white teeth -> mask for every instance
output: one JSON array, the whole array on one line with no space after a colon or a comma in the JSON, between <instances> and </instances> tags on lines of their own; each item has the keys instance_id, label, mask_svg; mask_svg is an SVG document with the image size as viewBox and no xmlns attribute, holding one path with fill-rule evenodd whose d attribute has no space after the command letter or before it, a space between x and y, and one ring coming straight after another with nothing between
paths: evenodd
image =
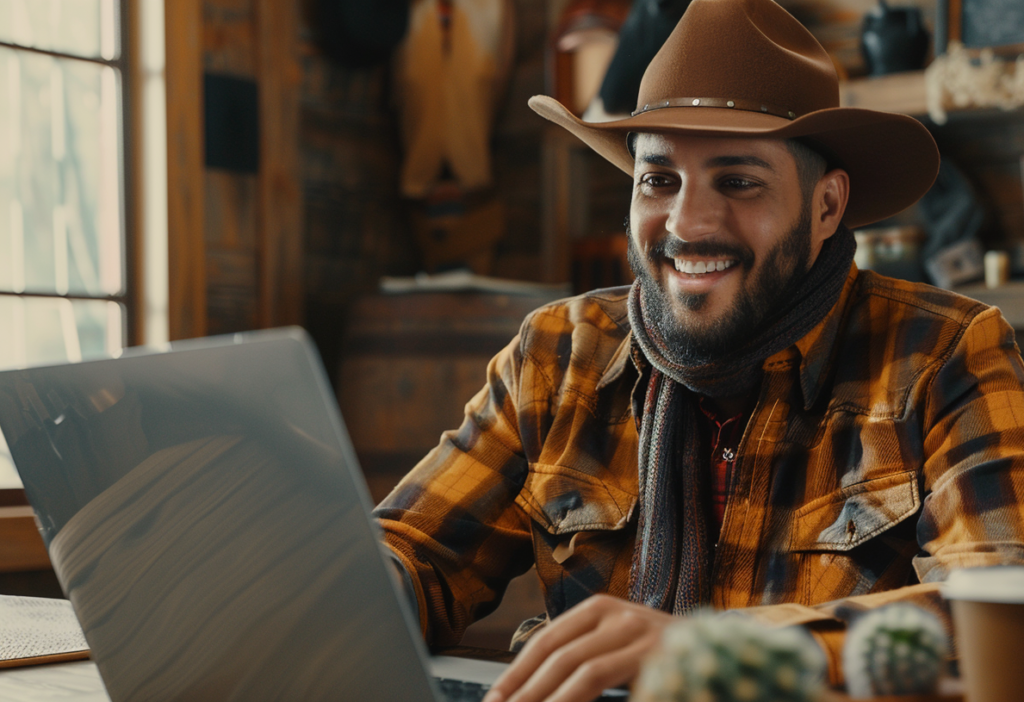
<instances>
[{"instance_id":1,"label":"white teeth","mask_svg":"<svg viewBox=\"0 0 1024 702\"><path fill-rule=\"evenodd\" d=\"M735 261L730 260L704 261L696 261L674 259L675 268L680 272L693 275L703 274L709 272L722 271L734 265Z\"/></svg>"}]
</instances>

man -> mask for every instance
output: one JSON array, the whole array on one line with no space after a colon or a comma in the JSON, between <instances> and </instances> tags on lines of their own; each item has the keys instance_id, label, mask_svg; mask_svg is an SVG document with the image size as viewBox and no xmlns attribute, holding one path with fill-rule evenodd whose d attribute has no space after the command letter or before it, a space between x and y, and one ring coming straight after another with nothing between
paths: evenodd
<instances>
[{"instance_id":1,"label":"man","mask_svg":"<svg viewBox=\"0 0 1024 702\"><path fill-rule=\"evenodd\" d=\"M493 611L509 579L537 564L548 616L521 626L516 641L531 640L487 701L588 700L606 686L630 682L667 623L702 606L738 610L768 623L806 625L829 656L832 681L842 680L838 657L845 625L854 612L894 601L913 601L947 618L937 587L952 568L1024 561L1024 369L1011 330L995 309L944 291L856 270L850 229L904 210L926 192L937 172L938 153L928 131L909 117L838 107L838 83L828 56L805 29L771 0L695 0L645 74L637 111L629 119L597 125L580 122L550 97L530 100L535 111L566 128L635 178L628 235L637 282L629 289L599 291L541 308L527 319L520 334L489 366L487 387L467 405L466 421L412 471L376 512L417 601L424 633L433 644L454 644L471 621Z\"/></svg>"}]
</instances>

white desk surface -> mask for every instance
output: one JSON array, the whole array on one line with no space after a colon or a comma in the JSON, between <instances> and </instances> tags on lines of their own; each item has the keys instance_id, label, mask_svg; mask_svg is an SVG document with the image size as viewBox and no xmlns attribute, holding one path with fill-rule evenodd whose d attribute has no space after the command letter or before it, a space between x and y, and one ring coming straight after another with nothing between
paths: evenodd
<instances>
[{"instance_id":1,"label":"white desk surface","mask_svg":"<svg viewBox=\"0 0 1024 702\"><path fill-rule=\"evenodd\" d=\"M76 702L110 702L96 666L91 660L5 669L0 669L0 699L4 702L54 702L72 700Z\"/></svg>"}]
</instances>

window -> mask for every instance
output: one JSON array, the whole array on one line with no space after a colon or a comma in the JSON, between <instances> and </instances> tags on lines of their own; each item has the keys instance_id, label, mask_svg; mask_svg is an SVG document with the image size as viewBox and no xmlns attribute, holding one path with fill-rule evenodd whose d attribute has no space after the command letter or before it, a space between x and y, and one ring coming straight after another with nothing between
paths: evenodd
<instances>
[{"instance_id":1,"label":"window","mask_svg":"<svg viewBox=\"0 0 1024 702\"><path fill-rule=\"evenodd\" d=\"M126 270L123 183L124 163L122 71L116 0L0 0L0 326L7 341L0 345L0 367L79 359L116 353L125 343Z\"/></svg>"},{"instance_id":2,"label":"window","mask_svg":"<svg viewBox=\"0 0 1024 702\"><path fill-rule=\"evenodd\" d=\"M126 16L126 0L0 0L0 339L0 368L84 359L116 354L127 344L130 319L126 214L127 163L125 130L127 120L125 34L121 18ZM0 465L7 447L0 443Z\"/></svg>"}]
</instances>

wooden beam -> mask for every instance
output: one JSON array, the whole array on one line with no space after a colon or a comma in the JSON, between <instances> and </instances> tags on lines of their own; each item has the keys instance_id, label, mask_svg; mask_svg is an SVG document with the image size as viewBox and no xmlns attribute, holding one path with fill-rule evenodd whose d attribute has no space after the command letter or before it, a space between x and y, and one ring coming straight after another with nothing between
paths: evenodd
<instances>
[{"instance_id":1,"label":"wooden beam","mask_svg":"<svg viewBox=\"0 0 1024 702\"><path fill-rule=\"evenodd\" d=\"M171 340L203 336L206 332L206 255L205 251L203 185L204 153L202 33L202 0L170 0L165 3L168 170L169 335Z\"/></svg>"},{"instance_id":2,"label":"wooden beam","mask_svg":"<svg viewBox=\"0 0 1024 702\"><path fill-rule=\"evenodd\" d=\"M144 79L140 59L139 0L121 0L119 7L121 13L120 28L121 50L126 60L121 78L124 104L123 139L124 148L123 174L125 253L125 284L129 297L126 312L124 343L127 347L145 343L145 327L144 266L142 236L144 229L143 209L140 205L142 194L141 182L142 164L141 141L144 135L142 124L142 87Z\"/></svg>"},{"instance_id":3,"label":"wooden beam","mask_svg":"<svg viewBox=\"0 0 1024 702\"><path fill-rule=\"evenodd\" d=\"M303 207L299 150L301 70L297 53L299 4L289 0L256 0L257 68L260 107L260 145L258 243L259 289L258 322L261 327L301 324L303 320Z\"/></svg>"}]
</instances>

